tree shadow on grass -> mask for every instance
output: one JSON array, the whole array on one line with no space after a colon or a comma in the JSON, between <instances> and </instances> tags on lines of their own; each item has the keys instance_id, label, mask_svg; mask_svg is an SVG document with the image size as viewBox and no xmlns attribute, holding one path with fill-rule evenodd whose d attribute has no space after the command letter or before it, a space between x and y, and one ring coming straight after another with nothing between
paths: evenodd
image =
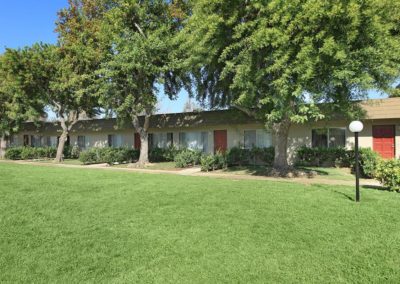
<instances>
[{"instance_id":1,"label":"tree shadow on grass","mask_svg":"<svg viewBox=\"0 0 400 284\"><path fill-rule=\"evenodd\" d=\"M352 196L346 193L340 191L334 190L333 192L335 193L343 196L347 199L351 201L355 201L355 198Z\"/></svg>"}]
</instances>

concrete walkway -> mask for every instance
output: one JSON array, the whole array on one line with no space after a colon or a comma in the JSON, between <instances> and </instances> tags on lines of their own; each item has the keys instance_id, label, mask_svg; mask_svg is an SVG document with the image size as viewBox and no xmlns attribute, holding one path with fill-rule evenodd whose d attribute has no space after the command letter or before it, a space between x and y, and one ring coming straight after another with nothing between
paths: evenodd
<instances>
[{"instance_id":1,"label":"concrete walkway","mask_svg":"<svg viewBox=\"0 0 400 284\"><path fill-rule=\"evenodd\" d=\"M180 170L179 171L146 169L136 168L111 167L106 164L99 164L83 166L84 165L58 164L29 161L12 161L0 160L0 162L4 163L50 167L76 168L81 169L93 169L117 171L133 172L151 174L165 174L202 177L217 178L236 180L261 180L277 182L287 182L298 183L306 185L319 184L334 185L353 186L356 181L325 179L320 176L313 178L300 177L294 178L280 178L261 176L214 172L201 172L200 168L196 167ZM360 179L360 186L379 187L382 185L378 181L370 179Z\"/></svg>"}]
</instances>

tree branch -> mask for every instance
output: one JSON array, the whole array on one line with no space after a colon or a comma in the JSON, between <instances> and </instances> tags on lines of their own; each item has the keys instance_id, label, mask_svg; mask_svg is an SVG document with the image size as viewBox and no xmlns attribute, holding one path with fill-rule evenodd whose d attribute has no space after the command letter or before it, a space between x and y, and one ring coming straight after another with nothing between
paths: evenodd
<instances>
[{"instance_id":1,"label":"tree branch","mask_svg":"<svg viewBox=\"0 0 400 284\"><path fill-rule=\"evenodd\" d=\"M235 108L247 114L248 115L253 117L256 118L256 112L252 110L251 109L236 105L231 105Z\"/></svg>"}]
</instances>

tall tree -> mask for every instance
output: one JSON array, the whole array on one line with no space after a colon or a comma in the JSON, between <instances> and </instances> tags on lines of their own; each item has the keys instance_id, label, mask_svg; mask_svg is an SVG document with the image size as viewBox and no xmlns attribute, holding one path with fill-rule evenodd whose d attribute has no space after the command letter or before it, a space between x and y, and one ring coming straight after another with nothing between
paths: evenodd
<instances>
[{"instance_id":1,"label":"tall tree","mask_svg":"<svg viewBox=\"0 0 400 284\"><path fill-rule=\"evenodd\" d=\"M0 157L4 157L7 138L12 134L17 132L22 122L27 120L36 121L43 115L44 102L40 95L40 90L36 83L37 79L41 76L41 70L34 64L35 54L32 50L36 50L39 46L35 46L31 48L15 49L7 49L0 57L0 148Z\"/></svg>"},{"instance_id":2,"label":"tall tree","mask_svg":"<svg viewBox=\"0 0 400 284\"><path fill-rule=\"evenodd\" d=\"M280 0L256 0L252 1L232 0L219 0L214 1L200 0L194 2L193 14L182 34L182 49L187 51L186 68L191 71L195 80L198 99L209 100L212 106L233 105L263 120L275 137L275 153L274 168L285 170L288 168L287 153L287 142L289 130L293 123L304 123L327 116L320 103L329 102L331 109L351 115L353 106L352 101L366 96L368 90L375 89L390 92L392 84L399 74L400 50L399 30L400 2L387 0L348 0L344 1L332 0L327 1L299 0L288 1Z\"/></svg>"},{"instance_id":3,"label":"tall tree","mask_svg":"<svg viewBox=\"0 0 400 284\"><path fill-rule=\"evenodd\" d=\"M130 121L139 135L141 142L140 157L137 165L142 166L148 162L148 130L150 118L157 104L157 95L161 86L170 98L174 98L185 83L177 76L179 61L177 53L176 43L174 39L177 32L181 27L182 19L185 13L175 1L155 0L146 0L142 1L130 0L115 0L112 9L108 12L103 31L106 44L109 48L108 56L99 73L103 83L101 92L104 105L113 110L119 121Z\"/></svg>"},{"instance_id":4,"label":"tall tree","mask_svg":"<svg viewBox=\"0 0 400 284\"><path fill-rule=\"evenodd\" d=\"M98 99L95 94L96 78L95 72L98 68L102 59L103 50L98 37L100 30L100 26L104 12L108 9L105 1L97 0L69 0L69 6L58 13L58 18L56 30L59 34L58 41L58 45L51 53L52 64L47 66L47 70L52 72L52 75L47 92L47 101L49 105L56 114L62 131L59 141L55 162L62 161L63 152L69 133L82 116L91 117L99 113Z\"/></svg>"}]
</instances>

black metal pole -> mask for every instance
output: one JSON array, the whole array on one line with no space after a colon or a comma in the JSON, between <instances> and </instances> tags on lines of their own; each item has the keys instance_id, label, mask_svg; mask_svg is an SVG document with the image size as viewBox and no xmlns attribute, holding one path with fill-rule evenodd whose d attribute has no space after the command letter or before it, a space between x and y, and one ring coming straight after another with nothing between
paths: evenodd
<instances>
[{"instance_id":1,"label":"black metal pole","mask_svg":"<svg viewBox=\"0 0 400 284\"><path fill-rule=\"evenodd\" d=\"M356 180L356 202L359 202L360 200L359 180L359 148L358 143L359 133L357 132L355 132L355 162Z\"/></svg>"}]
</instances>

